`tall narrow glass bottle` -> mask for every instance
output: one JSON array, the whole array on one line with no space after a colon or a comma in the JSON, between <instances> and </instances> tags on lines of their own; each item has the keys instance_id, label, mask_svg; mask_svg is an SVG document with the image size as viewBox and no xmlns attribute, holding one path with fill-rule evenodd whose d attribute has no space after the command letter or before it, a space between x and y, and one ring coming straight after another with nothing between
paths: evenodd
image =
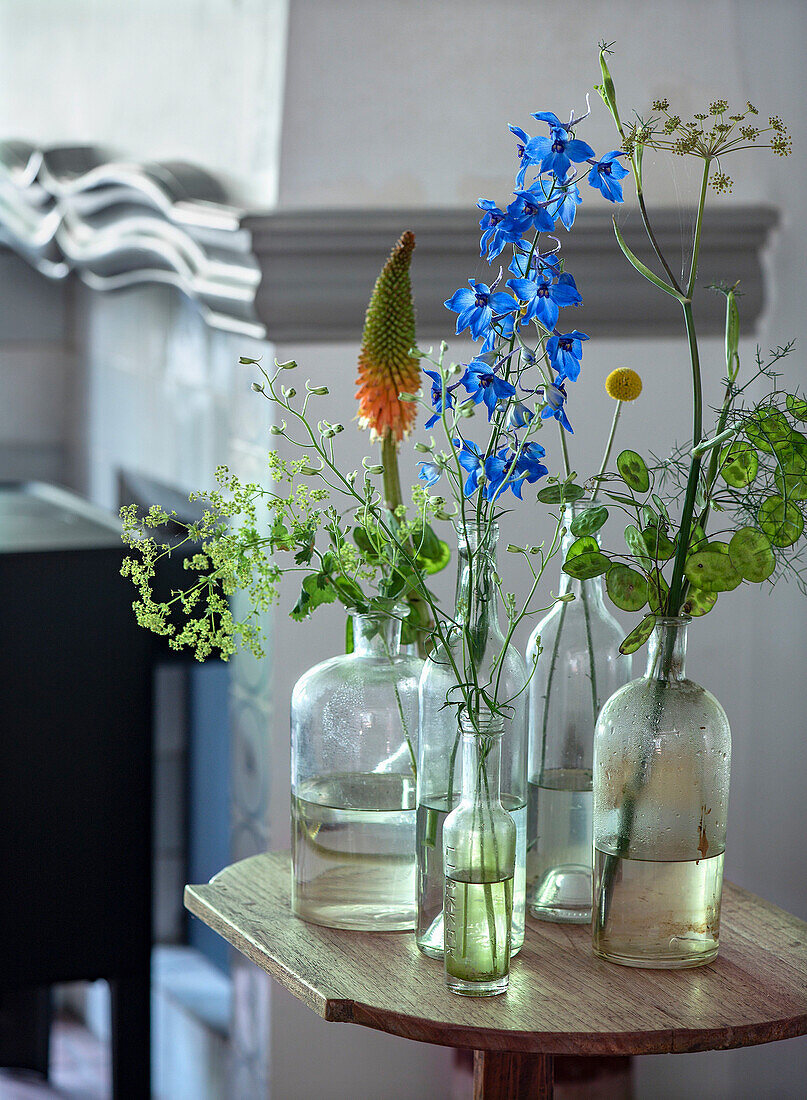
<instances>
[{"instance_id":1,"label":"tall narrow glass bottle","mask_svg":"<svg viewBox=\"0 0 807 1100\"><path fill-rule=\"evenodd\" d=\"M650 640L646 675L622 688L604 706L597 723L594 758L594 900L593 943L595 954L616 963L649 968L678 968L708 964L717 955L731 750L729 723L722 707L712 694L685 676L686 618L661 618Z\"/></svg>"},{"instance_id":2,"label":"tall narrow glass bottle","mask_svg":"<svg viewBox=\"0 0 807 1100\"><path fill-rule=\"evenodd\" d=\"M292 911L306 921L337 928L379 931L413 929L415 921L415 765L418 685L423 662L400 652L401 619L408 609L403 604L392 613L353 615L354 653L334 657L307 671L294 686L291 710Z\"/></svg>"},{"instance_id":3,"label":"tall narrow glass bottle","mask_svg":"<svg viewBox=\"0 0 807 1100\"><path fill-rule=\"evenodd\" d=\"M527 692L523 690L528 676L524 659L515 647L509 644L502 658L506 639L498 622L495 549L499 531L495 524L483 530L470 529L467 542L462 527L457 526L459 561L455 619L457 624L448 639L450 654L438 647L425 663L419 686L419 744L417 834L418 890L417 944L423 953L436 958L443 957L443 826L446 816L459 803L461 756L456 707L462 700L454 667L461 671L471 661L479 685L498 684L497 700L511 703L501 748L501 802L515 822L517 832L511 949L513 955L523 946L525 919L526 791Z\"/></svg>"},{"instance_id":4,"label":"tall narrow glass bottle","mask_svg":"<svg viewBox=\"0 0 807 1100\"><path fill-rule=\"evenodd\" d=\"M631 678L631 656L620 656L619 649L625 632L605 605L601 577L582 581L561 573L559 595L574 595L573 601L556 603L532 633L527 648L528 668L537 662L530 684L527 850L527 902L530 914L538 919L569 923L590 923L592 906L592 781L594 729L602 704ZM562 545L562 561L577 538L567 530ZM573 507L576 514L584 510L590 503L582 500Z\"/></svg>"},{"instance_id":5,"label":"tall narrow glass bottle","mask_svg":"<svg viewBox=\"0 0 807 1100\"><path fill-rule=\"evenodd\" d=\"M487 713L474 718L464 712L460 717L461 753L460 801L444 820L443 845L445 875L444 912L446 982L451 992L471 996L491 996L505 992L509 982L513 888L516 853L516 827L511 814L506 811L501 803L500 776L503 718Z\"/></svg>"}]
</instances>

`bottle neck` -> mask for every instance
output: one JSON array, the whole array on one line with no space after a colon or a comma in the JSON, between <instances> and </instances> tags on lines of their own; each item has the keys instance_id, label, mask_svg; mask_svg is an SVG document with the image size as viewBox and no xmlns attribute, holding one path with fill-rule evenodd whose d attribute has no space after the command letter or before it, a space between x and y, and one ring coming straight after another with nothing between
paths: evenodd
<instances>
[{"instance_id":1,"label":"bottle neck","mask_svg":"<svg viewBox=\"0 0 807 1100\"><path fill-rule=\"evenodd\" d=\"M485 636L492 631L499 632L498 613L498 593L495 581L497 571L496 554L496 545L498 538L498 528L495 524L481 532L471 526L466 529L459 525L457 529L459 562L455 605L457 621L474 635Z\"/></svg>"},{"instance_id":2,"label":"bottle neck","mask_svg":"<svg viewBox=\"0 0 807 1100\"><path fill-rule=\"evenodd\" d=\"M400 609L395 609L395 614L372 613L352 615L354 655L360 657L372 657L390 659L400 655L401 626L401 618L395 616Z\"/></svg>"},{"instance_id":3,"label":"bottle neck","mask_svg":"<svg viewBox=\"0 0 807 1100\"><path fill-rule=\"evenodd\" d=\"M659 618L649 641L648 660L645 676L649 679L664 682L674 682L684 680L686 676L685 666L687 638L687 628L690 621L689 617Z\"/></svg>"},{"instance_id":4,"label":"bottle neck","mask_svg":"<svg viewBox=\"0 0 807 1100\"><path fill-rule=\"evenodd\" d=\"M472 719L464 714L460 720L462 763L461 802L468 803L483 798L487 804L499 802L501 795L501 757L503 726L503 718L488 714L476 716Z\"/></svg>"}]
</instances>

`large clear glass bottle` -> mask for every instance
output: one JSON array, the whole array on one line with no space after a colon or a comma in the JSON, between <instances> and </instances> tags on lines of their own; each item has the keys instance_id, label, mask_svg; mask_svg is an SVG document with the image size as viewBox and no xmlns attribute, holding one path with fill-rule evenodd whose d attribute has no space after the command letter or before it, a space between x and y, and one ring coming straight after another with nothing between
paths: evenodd
<instances>
[{"instance_id":1,"label":"large clear glass bottle","mask_svg":"<svg viewBox=\"0 0 807 1100\"><path fill-rule=\"evenodd\" d=\"M506 640L498 621L498 591L495 583L498 530L495 524L483 530L468 529L467 540L462 525L457 528L459 559L455 619L457 623L449 639L451 659L441 646L426 660L420 683L417 842L418 876L418 915L416 936L419 949L432 958L443 957L443 825L447 815L459 801L461 757L456 705L461 699L452 660L461 673L467 661L473 661L478 684L486 685L498 678L498 700L512 700L501 748L501 801L515 822L517 833L511 949L513 955L523 946L525 921L526 787L527 692L523 690L528 676L524 659L514 646L509 645L500 660Z\"/></svg>"},{"instance_id":2,"label":"large clear glass bottle","mask_svg":"<svg viewBox=\"0 0 807 1100\"><path fill-rule=\"evenodd\" d=\"M717 956L731 751L729 724L724 710L714 696L685 676L687 618L660 618L650 641L646 675L622 688L604 705L596 728L594 760L594 881L593 943L595 954L612 962L648 968L679 968L706 964Z\"/></svg>"},{"instance_id":3,"label":"large clear glass bottle","mask_svg":"<svg viewBox=\"0 0 807 1100\"><path fill-rule=\"evenodd\" d=\"M296 915L313 923L340 928L385 931L411 929L415 926L415 778L418 687L423 661L400 651L401 619L407 608L401 606L392 615L353 615L354 652L329 659L306 672L293 688L291 711L292 909Z\"/></svg>"},{"instance_id":4,"label":"large clear glass bottle","mask_svg":"<svg viewBox=\"0 0 807 1100\"><path fill-rule=\"evenodd\" d=\"M460 799L443 824L445 965L446 981L451 992L471 996L491 996L505 992L509 982L514 875L516 856L516 827L511 814L503 807L500 795L500 769L504 718L482 713L475 719L464 713L460 718L461 752Z\"/></svg>"},{"instance_id":5,"label":"large clear glass bottle","mask_svg":"<svg viewBox=\"0 0 807 1100\"><path fill-rule=\"evenodd\" d=\"M592 907L592 779L594 728L603 703L631 678L631 656L621 656L618 649L626 633L605 605L601 577L583 581L561 573L559 595L574 595L573 601L556 603L531 634L527 649L527 666L535 669L530 684L527 849L527 904L532 917L556 922L590 923ZM562 543L562 561L576 537L567 530ZM577 514L591 502L582 501L573 506Z\"/></svg>"}]
</instances>

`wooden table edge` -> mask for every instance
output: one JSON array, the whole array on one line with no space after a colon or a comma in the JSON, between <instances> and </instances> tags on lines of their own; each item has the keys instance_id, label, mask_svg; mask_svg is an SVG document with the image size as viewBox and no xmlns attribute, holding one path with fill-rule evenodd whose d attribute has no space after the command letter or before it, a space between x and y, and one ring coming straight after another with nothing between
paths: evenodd
<instances>
[{"instance_id":1,"label":"wooden table edge","mask_svg":"<svg viewBox=\"0 0 807 1100\"><path fill-rule=\"evenodd\" d=\"M483 1030L444 1023L440 1023L440 1038L434 1036L434 1022L375 1007L352 999L330 996L311 986L300 976L267 955L266 950L221 915L205 894L216 889L216 880L225 875L229 867L219 872L208 884L186 885L183 902L190 913L209 924L208 917L215 917L215 929L232 946L282 985L326 1021L351 1023L416 1041L439 1045L488 1051L556 1055L630 1055L698 1052L708 1050L732 1049L778 1041L807 1034L807 1013L729 1028L673 1028L628 1032L598 1032L595 1037L589 1032L529 1032L490 1028Z\"/></svg>"}]
</instances>

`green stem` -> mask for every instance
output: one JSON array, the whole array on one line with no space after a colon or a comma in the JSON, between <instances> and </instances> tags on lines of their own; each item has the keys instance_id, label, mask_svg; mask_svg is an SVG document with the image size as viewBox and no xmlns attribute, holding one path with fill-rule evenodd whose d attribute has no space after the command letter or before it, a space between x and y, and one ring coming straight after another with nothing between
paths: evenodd
<instances>
[{"instance_id":1,"label":"green stem","mask_svg":"<svg viewBox=\"0 0 807 1100\"><path fill-rule=\"evenodd\" d=\"M613 445L614 440L623 402L617 399L614 415L612 421L609 435L603 456L602 462L596 478L594 490L591 499L591 504L595 503L597 498L601 481L605 473Z\"/></svg>"}]
</instances>

